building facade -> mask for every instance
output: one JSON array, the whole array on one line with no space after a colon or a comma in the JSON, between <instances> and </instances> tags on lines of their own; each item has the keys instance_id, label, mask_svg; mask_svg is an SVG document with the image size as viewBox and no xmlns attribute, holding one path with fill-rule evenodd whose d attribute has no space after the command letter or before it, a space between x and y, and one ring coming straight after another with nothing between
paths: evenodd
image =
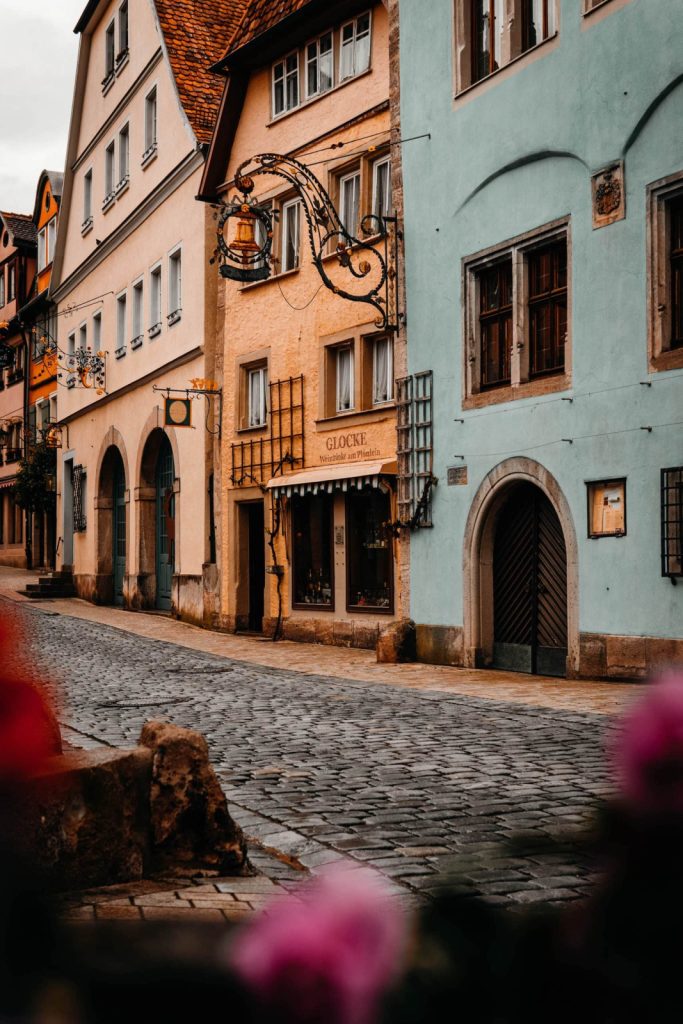
<instances>
[{"instance_id":1,"label":"building facade","mask_svg":"<svg viewBox=\"0 0 683 1024\"><path fill-rule=\"evenodd\" d=\"M389 26L383 3L324 3L296 0L273 9L259 0L248 5L245 19L218 70L226 76L224 98L200 194L211 204L229 203L239 192L234 183L238 167L262 153L278 154L281 173L254 175L254 197L272 220L271 255L259 268L261 280L220 280L217 350L222 353L222 380L226 397L221 448L219 526L222 628L325 643L374 648L381 628L405 614L398 518L395 378L405 374L405 353L396 330L378 326L378 308L341 296L353 275L339 262L339 242L355 264L375 258L362 247L364 217L393 217L389 95ZM355 244L348 246L337 229L321 242L316 228L325 223L328 196ZM267 221L255 231L260 244L270 232ZM382 234L377 220L365 224L370 236ZM308 200L313 191L326 211ZM330 288L321 281L321 267L328 276ZM227 221L224 232L234 231L234 221ZM382 238L370 238L381 250Z\"/></svg>"},{"instance_id":2,"label":"building facade","mask_svg":"<svg viewBox=\"0 0 683 1024\"><path fill-rule=\"evenodd\" d=\"M27 567L26 526L24 510L17 504L15 489L18 468L27 451L25 420L28 403L28 339L22 327L19 310L26 301L34 280L36 261L36 231L30 214L0 213L0 564L23 568Z\"/></svg>"},{"instance_id":3,"label":"building facade","mask_svg":"<svg viewBox=\"0 0 683 1024\"><path fill-rule=\"evenodd\" d=\"M473 0L404 0L400 5L402 130L404 137L431 136L403 148L410 370L434 370L435 423L433 528L414 535L411 547L411 614L418 624L418 653L425 660L518 669L561 676L639 677L683 654L682 526L683 408L683 164L677 131L683 109L680 63L683 29L677 0L649 4L631 0L540 0L536 2Z\"/></svg>"},{"instance_id":4,"label":"building facade","mask_svg":"<svg viewBox=\"0 0 683 1024\"><path fill-rule=\"evenodd\" d=\"M90 0L76 28L81 37L58 240L50 293L58 307L60 364L59 415L62 441L58 489L59 567L71 567L78 594L93 601L165 610L197 623L215 622L217 597L213 521L213 449L219 421L217 402L198 393L214 375L216 283L208 263L215 232L210 210L195 201L222 85L206 70L224 51L242 7L234 0L204 5L157 0Z\"/></svg>"}]
</instances>

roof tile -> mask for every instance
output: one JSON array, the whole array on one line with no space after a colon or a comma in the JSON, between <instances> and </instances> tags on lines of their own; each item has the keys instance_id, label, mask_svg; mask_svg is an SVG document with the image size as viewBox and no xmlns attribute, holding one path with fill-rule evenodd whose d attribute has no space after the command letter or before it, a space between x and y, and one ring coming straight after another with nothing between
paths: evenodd
<instances>
[{"instance_id":1,"label":"roof tile","mask_svg":"<svg viewBox=\"0 0 683 1024\"><path fill-rule=\"evenodd\" d=\"M37 235L36 228L33 222L32 215L19 214L8 212L0 212L0 216L8 230L10 231L16 240L27 243L36 243L37 239Z\"/></svg>"},{"instance_id":2,"label":"roof tile","mask_svg":"<svg viewBox=\"0 0 683 1024\"><path fill-rule=\"evenodd\" d=\"M271 28L286 17L297 12L308 4L311 0L250 0L239 25L230 43L228 53L234 52Z\"/></svg>"}]
</instances>

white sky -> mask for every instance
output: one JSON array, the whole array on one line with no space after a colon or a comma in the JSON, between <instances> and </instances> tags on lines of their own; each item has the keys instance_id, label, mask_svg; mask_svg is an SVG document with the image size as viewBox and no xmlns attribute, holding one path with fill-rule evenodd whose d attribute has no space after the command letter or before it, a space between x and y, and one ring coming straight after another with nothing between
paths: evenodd
<instances>
[{"instance_id":1,"label":"white sky","mask_svg":"<svg viewBox=\"0 0 683 1024\"><path fill-rule=\"evenodd\" d=\"M72 31L86 5L86 0L0 0L0 51L3 55L0 80L0 209L32 214L39 174L44 170L63 170L79 39Z\"/></svg>"}]
</instances>

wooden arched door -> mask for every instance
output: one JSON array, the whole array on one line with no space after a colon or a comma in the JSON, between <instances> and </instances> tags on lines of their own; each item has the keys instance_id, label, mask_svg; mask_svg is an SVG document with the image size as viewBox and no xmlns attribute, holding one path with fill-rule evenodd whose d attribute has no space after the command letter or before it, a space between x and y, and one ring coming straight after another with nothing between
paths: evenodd
<instances>
[{"instance_id":1,"label":"wooden arched door","mask_svg":"<svg viewBox=\"0 0 683 1024\"><path fill-rule=\"evenodd\" d=\"M567 653L567 559L565 541L560 521L551 503L542 491L532 484L521 483L513 486L498 515L495 535L493 564L494 632L493 667L543 675L565 676Z\"/></svg>"},{"instance_id":2,"label":"wooden arched door","mask_svg":"<svg viewBox=\"0 0 683 1024\"><path fill-rule=\"evenodd\" d=\"M175 499L174 488L175 472L172 450L168 438L164 435L159 448L156 467L156 608L170 611L172 604L172 581L174 570L175 538Z\"/></svg>"}]
</instances>

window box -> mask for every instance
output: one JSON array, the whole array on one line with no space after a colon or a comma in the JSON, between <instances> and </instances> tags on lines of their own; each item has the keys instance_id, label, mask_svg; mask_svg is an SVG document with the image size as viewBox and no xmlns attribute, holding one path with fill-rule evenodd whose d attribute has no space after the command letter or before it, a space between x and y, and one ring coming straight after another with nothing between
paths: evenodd
<instances>
[{"instance_id":1,"label":"window box","mask_svg":"<svg viewBox=\"0 0 683 1024\"><path fill-rule=\"evenodd\" d=\"M82 223L81 230L82 235L85 236L92 230L94 222L94 218L91 216Z\"/></svg>"},{"instance_id":2,"label":"window box","mask_svg":"<svg viewBox=\"0 0 683 1024\"><path fill-rule=\"evenodd\" d=\"M168 325L171 326L175 324L181 320L182 316L182 309L178 309L168 314L167 319Z\"/></svg>"},{"instance_id":3,"label":"window box","mask_svg":"<svg viewBox=\"0 0 683 1024\"><path fill-rule=\"evenodd\" d=\"M115 349L115 357L117 360L123 358L126 354L127 350L126 345L120 347Z\"/></svg>"},{"instance_id":4,"label":"window box","mask_svg":"<svg viewBox=\"0 0 683 1024\"><path fill-rule=\"evenodd\" d=\"M143 153L141 163L142 168L144 169L156 158L158 151L158 145L156 141L151 145L149 146L147 150Z\"/></svg>"},{"instance_id":5,"label":"window box","mask_svg":"<svg viewBox=\"0 0 683 1024\"><path fill-rule=\"evenodd\" d=\"M102 208L103 212L107 212L114 202L116 198L116 191L112 191L105 197L102 204Z\"/></svg>"},{"instance_id":6,"label":"window box","mask_svg":"<svg viewBox=\"0 0 683 1024\"><path fill-rule=\"evenodd\" d=\"M127 48L122 51L116 56L115 69L115 75L119 76L118 75L128 62L129 58L129 49Z\"/></svg>"},{"instance_id":7,"label":"window box","mask_svg":"<svg viewBox=\"0 0 683 1024\"><path fill-rule=\"evenodd\" d=\"M144 335L140 334L131 339L130 345L131 349L137 349L141 347L143 343L144 339Z\"/></svg>"},{"instance_id":8,"label":"window box","mask_svg":"<svg viewBox=\"0 0 683 1024\"><path fill-rule=\"evenodd\" d=\"M130 177L128 174L120 180L116 186L115 190L115 194L117 198L124 192L128 189L130 182Z\"/></svg>"},{"instance_id":9,"label":"window box","mask_svg":"<svg viewBox=\"0 0 683 1024\"><path fill-rule=\"evenodd\" d=\"M150 339L156 337L160 334L162 330L162 325L160 321L151 326L148 331L148 335Z\"/></svg>"},{"instance_id":10,"label":"window box","mask_svg":"<svg viewBox=\"0 0 683 1024\"><path fill-rule=\"evenodd\" d=\"M106 95L115 81L115 72L113 69L102 81L102 94Z\"/></svg>"}]
</instances>

